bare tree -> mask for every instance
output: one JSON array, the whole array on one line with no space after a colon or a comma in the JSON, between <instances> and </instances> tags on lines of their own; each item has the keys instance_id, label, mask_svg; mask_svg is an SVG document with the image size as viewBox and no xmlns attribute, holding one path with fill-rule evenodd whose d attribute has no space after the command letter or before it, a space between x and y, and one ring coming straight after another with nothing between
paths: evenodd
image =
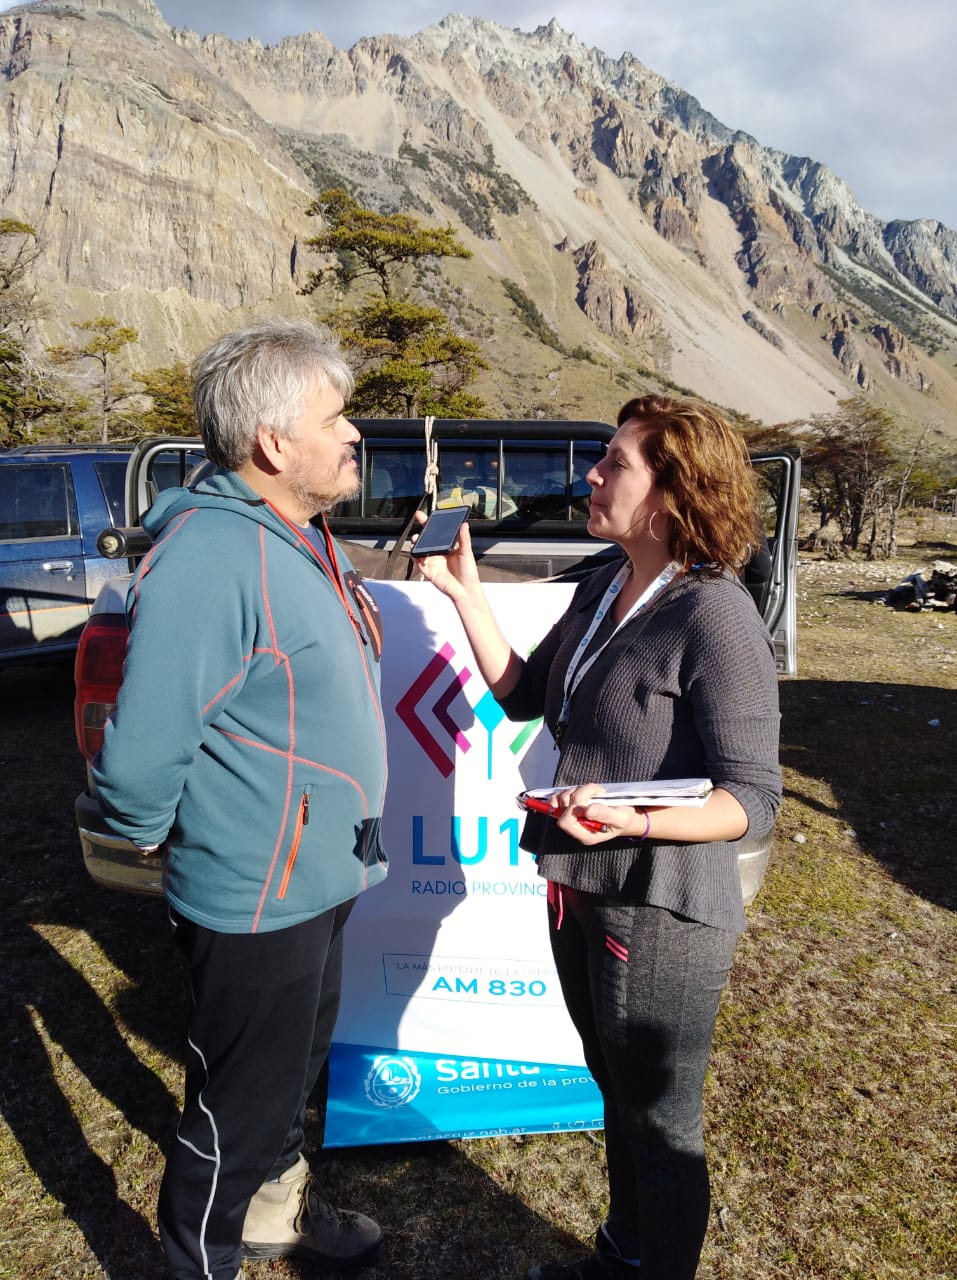
<instances>
[{"instance_id":1,"label":"bare tree","mask_svg":"<svg viewBox=\"0 0 957 1280\"><path fill-rule=\"evenodd\" d=\"M890 509L887 553L889 557L895 556L897 551L897 535L900 513L905 503L911 476L920 454L925 440L932 429L932 425L927 423L915 441L912 448L903 465L895 498Z\"/></svg>"}]
</instances>

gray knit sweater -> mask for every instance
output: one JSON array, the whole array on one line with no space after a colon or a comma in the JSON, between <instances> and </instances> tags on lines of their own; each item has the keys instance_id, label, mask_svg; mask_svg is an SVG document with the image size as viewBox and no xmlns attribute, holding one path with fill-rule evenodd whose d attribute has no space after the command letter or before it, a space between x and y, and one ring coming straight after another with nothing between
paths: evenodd
<instances>
[{"instance_id":1,"label":"gray knit sweater","mask_svg":"<svg viewBox=\"0 0 957 1280\"><path fill-rule=\"evenodd\" d=\"M554 781L558 784L704 776L734 795L748 814L748 840L769 836L782 795L778 748L779 719L777 682L770 636L746 589L730 574L716 577L693 571L676 579L617 633L582 680L572 698ZM529 813L522 835L522 847L536 854L540 874L559 883L595 893L663 907L695 921L737 932L745 926L735 842L669 844L651 839L639 845L609 842L589 849L562 832L551 818ZM593 573L578 588L567 611L527 659L518 686L500 703L510 719L527 720L543 714L553 734L561 711L565 671L621 561ZM612 626L609 613L592 644L600 644Z\"/></svg>"}]
</instances>

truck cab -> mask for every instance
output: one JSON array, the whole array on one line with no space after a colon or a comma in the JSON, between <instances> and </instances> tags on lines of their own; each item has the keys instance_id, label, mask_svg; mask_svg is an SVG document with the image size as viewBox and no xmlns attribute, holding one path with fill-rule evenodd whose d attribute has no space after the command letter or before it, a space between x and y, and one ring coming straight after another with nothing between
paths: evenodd
<instances>
[{"instance_id":1,"label":"truck cab","mask_svg":"<svg viewBox=\"0 0 957 1280\"><path fill-rule=\"evenodd\" d=\"M468 504L472 543L481 573L490 577L498 572L528 579L575 580L619 551L587 533L590 487L584 479L615 433L615 426L598 421L389 419L354 419L363 439L358 446L362 488L360 496L331 512L328 523L366 577L395 576L396 556L389 560L418 507ZM789 447L752 454L758 489L758 519L768 546L764 562L756 555L743 577L772 635L778 674L796 675L796 570L801 467L799 451ZM126 485L127 525L137 526L159 490L182 479L202 456L202 441L159 437L142 442L131 455Z\"/></svg>"}]
</instances>

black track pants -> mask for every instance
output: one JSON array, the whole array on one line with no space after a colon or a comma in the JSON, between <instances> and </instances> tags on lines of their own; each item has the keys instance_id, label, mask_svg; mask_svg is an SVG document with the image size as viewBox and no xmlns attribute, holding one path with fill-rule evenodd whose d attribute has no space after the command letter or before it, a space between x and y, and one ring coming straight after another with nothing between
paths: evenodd
<instances>
[{"instance_id":1,"label":"black track pants","mask_svg":"<svg viewBox=\"0 0 957 1280\"><path fill-rule=\"evenodd\" d=\"M184 1110L167 1162L159 1199L159 1231L174 1280L233 1280L241 1265L241 1233L248 1202L263 1182L282 1173L295 1162L301 1149L306 1103L328 1053L339 1004L343 929L354 899L296 927L258 934L218 934L174 915L177 942L187 958L193 1003L188 1031Z\"/></svg>"}]
</instances>

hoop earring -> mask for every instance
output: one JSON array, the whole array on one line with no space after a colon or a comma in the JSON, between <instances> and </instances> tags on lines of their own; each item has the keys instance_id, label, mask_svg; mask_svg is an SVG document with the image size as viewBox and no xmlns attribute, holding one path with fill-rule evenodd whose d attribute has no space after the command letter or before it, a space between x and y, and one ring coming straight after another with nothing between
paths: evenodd
<instances>
[{"instance_id":1,"label":"hoop earring","mask_svg":"<svg viewBox=\"0 0 957 1280\"><path fill-rule=\"evenodd\" d=\"M663 540L656 536L653 530L654 520L657 516L662 513L661 509L656 509L649 520L648 527L649 536L656 542L660 542Z\"/></svg>"}]
</instances>

